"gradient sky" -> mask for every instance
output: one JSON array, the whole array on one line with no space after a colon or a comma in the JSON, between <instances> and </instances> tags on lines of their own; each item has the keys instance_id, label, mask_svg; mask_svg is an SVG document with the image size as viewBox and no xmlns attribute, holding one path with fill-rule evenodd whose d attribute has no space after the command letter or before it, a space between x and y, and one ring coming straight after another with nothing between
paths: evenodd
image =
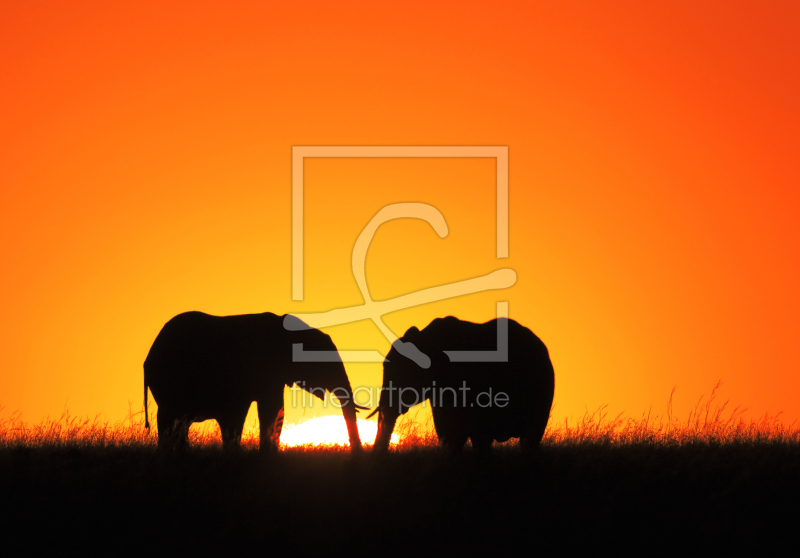
<instances>
[{"instance_id":1,"label":"gradient sky","mask_svg":"<svg viewBox=\"0 0 800 558\"><path fill-rule=\"evenodd\" d=\"M451 235L440 240L423 221L398 221L382 226L370 249L366 273L376 300L476 276L507 266L516 270L519 282L508 291L468 296L391 314L386 321L397 334L448 313L477 322L492 318L495 300L509 300L511 317L532 329L549 347L556 372L556 420L607 404L612 412L663 412L672 387L679 417L722 379L722 396L756 416L783 411L786 420L800 419L798 333L800 263L800 4L793 2L724 2L380 3L238 2L232 5L76 1L67 3L4 2L0 10L0 266L0 331L4 344L0 382L2 414L17 410L30 422L58 415L66 405L73 414L117 420L141 408L142 362L163 323L187 309L217 314L309 312L362 303L350 269L350 252L360 230L383 205L403 201L432 203L444 213ZM291 149L293 145L507 145L510 152L510 259L494 258L494 163L490 160L313 160L306 163L306 300L291 301ZM364 323L328 329L340 349L387 349L374 326ZM353 385L379 386L380 365L347 365Z\"/></svg>"}]
</instances>

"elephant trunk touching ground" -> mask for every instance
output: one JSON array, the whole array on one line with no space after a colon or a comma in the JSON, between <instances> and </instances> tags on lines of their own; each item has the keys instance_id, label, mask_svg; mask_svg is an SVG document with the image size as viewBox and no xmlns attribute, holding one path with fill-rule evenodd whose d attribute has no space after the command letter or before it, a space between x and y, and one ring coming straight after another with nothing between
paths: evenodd
<instances>
[{"instance_id":1,"label":"elephant trunk touching ground","mask_svg":"<svg viewBox=\"0 0 800 558\"><path fill-rule=\"evenodd\" d=\"M362 449L357 424L356 414L358 409L354 403L351 395L350 403L342 408L343 415L346 423L351 449L354 451L359 451Z\"/></svg>"},{"instance_id":2,"label":"elephant trunk touching ground","mask_svg":"<svg viewBox=\"0 0 800 558\"><path fill-rule=\"evenodd\" d=\"M383 411L379 409L376 411L378 415L378 428L376 437L373 448L373 451L378 452L384 452L388 449L391 438L398 416L397 414L392 412L391 410Z\"/></svg>"},{"instance_id":3,"label":"elephant trunk touching ground","mask_svg":"<svg viewBox=\"0 0 800 558\"><path fill-rule=\"evenodd\" d=\"M383 452L388 449L393 431L399 417L407 412L410 408L426 399L431 392L432 377L427 370L421 368L398 351L395 343L392 347L384 362L383 383L378 407L366 418L378 414L378 429L372 451ZM418 328L414 327L408 331L418 332Z\"/></svg>"},{"instance_id":4,"label":"elephant trunk touching ground","mask_svg":"<svg viewBox=\"0 0 800 558\"><path fill-rule=\"evenodd\" d=\"M294 363L293 370L296 380L288 382L290 386L294 384L320 399L324 400L326 392L330 392L338 400L346 425L351 448L357 451L362 449L357 424L357 411L366 407L357 405L343 363L339 360L331 362ZM328 351L336 351L335 347L331 341Z\"/></svg>"}]
</instances>

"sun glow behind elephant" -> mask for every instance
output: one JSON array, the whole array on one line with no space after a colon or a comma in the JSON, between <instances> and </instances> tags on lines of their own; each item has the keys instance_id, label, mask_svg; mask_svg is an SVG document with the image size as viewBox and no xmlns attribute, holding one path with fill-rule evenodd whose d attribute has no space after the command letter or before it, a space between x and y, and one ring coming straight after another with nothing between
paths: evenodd
<instances>
[{"instance_id":1,"label":"sun glow behind elephant","mask_svg":"<svg viewBox=\"0 0 800 558\"><path fill-rule=\"evenodd\" d=\"M282 446L291 447L309 444L314 445L349 445L346 424L342 416L327 416L309 420L295 425L284 425L280 440ZM369 420L357 419L359 434L362 444L370 445L374 442L377 432L377 424ZM391 444L399 443L399 434L392 434Z\"/></svg>"}]
</instances>

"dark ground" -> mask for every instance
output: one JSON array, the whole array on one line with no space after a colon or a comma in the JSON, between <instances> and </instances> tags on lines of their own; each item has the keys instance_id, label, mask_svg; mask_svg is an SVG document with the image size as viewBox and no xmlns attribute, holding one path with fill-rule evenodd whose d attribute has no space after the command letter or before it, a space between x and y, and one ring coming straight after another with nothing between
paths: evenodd
<instances>
[{"instance_id":1,"label":"dark ground","mask_svg":"<svg viewBox=\"0 0 800 558\"><path fill-rule=\"evenodd\" d=\"M281 552L304 555L372 554L383 555L429 554L423 550L490 555L580 550L604 554L615 549L653 554L697 554L710 550L767 553L785 544L797 545L800 514L800 447L793 445L741 445L672 447L546 446L538 457L523 456L514 447L496 453L489 461L477 461L467 449L461 458L449 458L433 448L395 453L379 458L367 454L355 460L345 451L288 451L264 462L254 450L226 454L216 448L194 448L179 456L163 456L150 449L0 449L0 517L5 548L28 552L43 548L60 555L77 549L86 555L124 555L132 553L190 555L195 553L229 555L234 548L259 555Z\"/></svg>"}]
</instances>

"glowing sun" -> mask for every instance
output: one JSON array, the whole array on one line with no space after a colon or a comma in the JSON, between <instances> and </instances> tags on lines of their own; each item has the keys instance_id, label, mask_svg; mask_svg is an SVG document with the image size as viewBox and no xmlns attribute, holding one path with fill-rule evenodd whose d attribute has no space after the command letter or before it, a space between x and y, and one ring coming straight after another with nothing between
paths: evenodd
<instances>
[{"instance_id":1,"label":"glowing sun","mask_svg":"<svg viewBox=\"0 0 800 558\"><path fill-rule=\"evenodd\" d=\"M280 439L282 445L289 447L308 444L315 445L349 445L346 424L342 416L327 416L309 420L295 425L284 425ZM362 444L370 445L374 442L377 432L377 423L362 419L357 419L359 434ZM391 437L391 444L399 443L399 435L393 433Z\"/></svg>"}]
</instances>

